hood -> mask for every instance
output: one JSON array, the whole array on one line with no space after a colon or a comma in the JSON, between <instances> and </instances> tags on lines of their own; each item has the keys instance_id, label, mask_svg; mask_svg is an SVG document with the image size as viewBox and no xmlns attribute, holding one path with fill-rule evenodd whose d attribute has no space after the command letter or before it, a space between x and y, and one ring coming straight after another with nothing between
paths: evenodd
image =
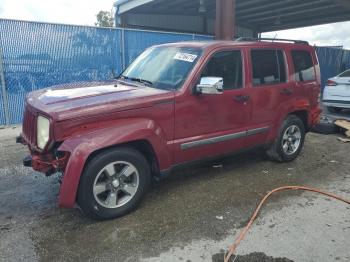
<instances>
[{"instance_id":1,"label":"hood","mask_svg":"<svg viewBox=\"0 0 350 262\"><path fill-rule=\"evenodd\" d=\"M59 121L70 118L93 115L124 110L133 109L151 106L153 101L158 99L167 94L171 93L171 91L162 90L115 80L116 81L98 82L83 82L70 84L60 85L32 92L27 97L26 103L45 114L49 115Z\"/></svg>"}]
</instances>

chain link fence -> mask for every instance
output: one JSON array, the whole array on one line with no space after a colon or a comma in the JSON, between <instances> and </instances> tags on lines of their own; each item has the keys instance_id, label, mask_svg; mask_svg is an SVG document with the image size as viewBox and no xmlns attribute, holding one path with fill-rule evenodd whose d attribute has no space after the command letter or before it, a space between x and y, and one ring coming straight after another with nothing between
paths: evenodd
<instances>
[{"instance_id":1,"label":"chain link fence","mask_svg":"<svg viewBox=\"0 0 350 262\"><path fill-rule=\"evenodd\" d=\"M5 123L9 123L9 119L8 110L7 106L8 106L7 98L6 94L7 95L5 84L4 70L3 65L3 56L0 47L0 126L4 125Z\"/></svg>"},{"instance_id":2,"label":"chain link fence","mask_svg":"<svg viewBox=\"0 0 350 262\"><path fill-rule=\"evenodd\" d=\"M0 19L0 125L21 123L25 97L28 92L53 85L80 81L103 80L109 79L120 74L123 68L136 58L145 48L157 44L172 42L198 40L211 40L213 36L207 36L191 34L149 31L132 29L106 28L34 22ZM323 83L329 78L350 67L350 52L342 49L317 47L317 51L320 61Z\"/></svg>"},{"instance_id":3,"label":"chain link fence","mask_svg":"<svg viewBox=\"0 0 350 262\"><path fill-rule=\"evenodd\" d=\"M5 88L8 104L9 124L18 123L22 121L22 115L25 97L28 92L53 85L78 81L107 79L112 76L114 72L120 71L120 63L118 59L118 44L119 30L87 27L52 24L7 20L0 20L0 45L3 55L3 64L5 83Z\"/></svg>"},{"instance_id":4,"label":"chain link fence","mask_svg":"<svg viewBox=\"0 0 350 262\"><path fill-rule=\"evenodd\" d=\"M113 28L105 28L57 24L0 19L0 48L2 55L0 61L0 86L0 125L21 123L25 97L28 92L50 86L60 84L80 81L105 80L119 75L123 68L127 65L146 48L152 45L176 41L201 40L209 40L211 36L200 36L190 34L158 32Z\"/></svg>"}]
</instances>

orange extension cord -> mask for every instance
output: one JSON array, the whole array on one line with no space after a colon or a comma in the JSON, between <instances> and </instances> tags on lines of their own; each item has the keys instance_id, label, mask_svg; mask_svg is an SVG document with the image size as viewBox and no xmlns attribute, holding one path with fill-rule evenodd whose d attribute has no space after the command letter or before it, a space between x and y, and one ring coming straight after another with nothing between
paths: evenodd
<instances>
[{"instance_id":1,"label":"orange extension cord","mask_svg":"<svg viewBox=\"0 0 350 262\"><path fill-rule=\"evenodd\" d=\"M300 190L309 191L317 193L322 194L335 199L346 203L350 205L350 201L336 195L322 191L321 190L308 187L300 186L283 186L285 187L280 187L275 189L271 191L262 199L248 223L238 236L235 241L229 248L224 258L224 262L229 262L229 260L234 253L240 243L244 238L246 234L252 225L257 216L265 201L273 194L279 191L292 190Z\"/></svg>"}]
</instances>

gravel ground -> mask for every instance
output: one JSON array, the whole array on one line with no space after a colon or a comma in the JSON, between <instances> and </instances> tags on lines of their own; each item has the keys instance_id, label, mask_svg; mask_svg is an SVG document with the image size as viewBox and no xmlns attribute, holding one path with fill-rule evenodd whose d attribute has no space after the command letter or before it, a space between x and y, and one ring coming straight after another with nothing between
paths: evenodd
<instances>
[{"instance_id":1,"label":"gravel ground","mask_svg":"<svg viewBox=\"0 0 350 262\"><path fill-rule=\"evenodd\" d=\"M14 143L15 136L20 132L19 128L7 128L0 131L0 261L221 261L222 255L248 220L260 199L271 189L284 185L306 185L324 189L350 199L350 144L337 142L337 135L320 135L312 133L308 134L302 154L295 162L282 164L266 161L260 151L254 151L178 170L162 181L154 184L151 191L136 211L122 218L104 222L96 222L83 217L78 209L69 210L57 208L57 198L59 189L58 176L47 177L22 166L20 161L27 155L27 148ZM235 261L350 261L350 207L319 195L294 191L273 196L262 212L238 250L239 255Z\"/></svg>"}]
</instances>

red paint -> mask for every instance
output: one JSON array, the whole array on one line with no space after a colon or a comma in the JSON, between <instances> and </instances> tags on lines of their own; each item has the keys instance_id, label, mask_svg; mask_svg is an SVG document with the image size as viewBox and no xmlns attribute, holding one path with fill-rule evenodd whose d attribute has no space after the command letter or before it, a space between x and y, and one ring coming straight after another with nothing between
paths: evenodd
<instances>
[{"instance_id":1,"label":"red paint","mask_svg":"<svg viewBox=\"0 0 350 262\"><path fill-rule=\"evenodd\" d=\"M188 46L203 48L203 53L189 76L180 89L175 91L166 91L114 81L99 83L80 83L73 88L90 87L83 93L64 97L58 95L71 86L58 86L53 90L59 90L55 96L47 96L47 89L34 92L28 96L26 106L35 116L41 114L50 118L51 124L50 141L47 149L40 151L23 135L32 152L34 169L44 172L53 167L65 170L58 203L64 207L74 207L80 178L87 160L92 153L109 147L134 141L145 140L151 144L156 155L160 171L167 170L177 164L217 155L256 145L269 143L274 140L282 122L288 114L298 111L306 112L309 127L317 123L320 111L317 99L320 91L320 78L318 61L313 47L305 45L259 42L229 42L219 41L207 43L180 43L168 45L181 47ZM244 75L243 88L234 90L226 90L222 95L193 95L192 90L197 82L206 63L216 51L231 50L242 50ZM288 68L287 83L261 87L253 87L251 67L250 49L272 49L276 48L284 50ZM293 64L291 58L291 49L311 51L317 77L314 81L300 83L295 81ZM182 150L181 144L245 131L269 126L267 132L218 143ZM62 159L55 159L51 149L56 142L60 143L58 151L67 152ZM233 98L238 95L247 95L251 98L245 103L236 102ZM294 90L292 95L281 94L281 90L288 88ZM31 128L36 128L34 121ZM95 89L91 86L101 86ZM25 122L26 129L30 128Z\"/></svg>"},{"instance_id":2,"label":"red paint","mask_svg":"<svg viewBox=\"0 0 350 262\"><path fill-rule=\"evenodd\" d=\"M69 157L69 153L65 152L63 156L57 159L53 157L54 156L50 153L44 154L37 154L36 152L32 152L32 168L37 171L45 173L47 173L53 170L57 170L59 169L64 170L66 167Z\"/></svg>"}]
</instances>

